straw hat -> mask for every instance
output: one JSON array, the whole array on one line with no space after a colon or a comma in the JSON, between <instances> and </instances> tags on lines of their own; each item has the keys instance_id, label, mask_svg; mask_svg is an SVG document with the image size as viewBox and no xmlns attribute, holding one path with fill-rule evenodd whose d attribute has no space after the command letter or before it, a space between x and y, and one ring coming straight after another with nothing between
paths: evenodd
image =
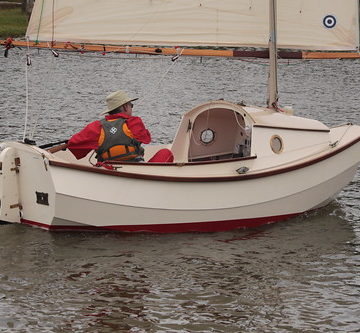
<instances>
[{"instance_id":1,"label":"straw hat","mask_svg":"<svg viewBox=\"0 0 360 333\"><path fill-rule=\"evenodd\" d=\"M121 90L116 91L110 94L106 97L107 109L100 113L100 115L103 115L129 102L137 100L139 98L130 98L127 94L127 93Z\"/></svg>"}]
</instances>

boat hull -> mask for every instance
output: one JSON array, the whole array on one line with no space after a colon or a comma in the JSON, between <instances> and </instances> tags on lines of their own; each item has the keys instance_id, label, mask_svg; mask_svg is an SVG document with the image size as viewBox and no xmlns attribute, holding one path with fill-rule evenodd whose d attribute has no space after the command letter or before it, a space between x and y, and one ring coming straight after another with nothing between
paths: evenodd
<instances>
[{"instance_id":1,"label":"boat hull","mask_svg":"<svg viewBox=\"0 0 360 333\"><path fill-rule=\"evenodd\" d=\"M350 182L356 171L356 166L328 180L311 186L307 184L300 192L289 194L288 183L293 184L292 172L287 177L290 181L275 179L277 177L268 177L269 179L258 181L251 180L245 185L240 182L233 182L234 191L238 191L238 198L236 206L227 207L223 202L222 206L205 205L206 197L199 201L192 195L187 196L188 202L184 201L183 205L191 206L190 202L197 201L198 207L205 206L201 208L185 209L180 205L170 208L168 197L172 194L158 189L159 184L155 184L153 189L142 194L146 197L156 192L159 200L164 201L163 207L142 207L136 206L136 201L132 204L121 204L121 200L115 203L107 203L91 199L75 198L71 195L57 194L57 201L56 218L53 222L52 226L59 229L69 226L76 229L86 226L91 226L113 230L132 232L179 232L200 231L205 232L222 231L239 228L249 228L285 220L303 213L323 206L330 202L345 185ZM211 191L203 183L193 184L186 183L189 193L194 192L194 187L199 187L197 193L203 192L203 197L216 196L226 197L232 191L227 188L230 184L216 184ZM250 198L246 198L246 192L242 193L242 187L246 187L246 191L250 191L254 194L258 193L265 188L281 189L285 194L275 200L273 191L267 192L265 196L259 195L259 200L254 200L250 203ZM295 177L306 178L304 170ZM180 184L168 184L174 187ZM177 199L175 195L173 205ZM74 225L74 220L78 225Z\"/></svg>"},{"instance_id":2,"label":"boat hull","mask_svg":"<svg viewBox=\"0 0 360 333\"><path fill-rule=\"evenodd\" d=\"M117 177L101 174L95 175L82 171L59 167L51 167L56 193L55 216L50 224L22 219L22 222L54 230L103 229L131 232L177 232L200 231L207 232L228 230L238 228L248 228L284 220L323 206L330 202L353 178L357 169L357 156L360 152L360 143L357 144L328 159L302 168L269 176L250 179L221 182L200 182L162 181ZM97 183L96 187L89 185Z\"/></svg>"},{"instance_id":3,"label":"boat hull","mask_svg":"<svg viewBox=\"0 0 360 333\"><path fill-rule=\"evenodd\" d=\"M354 177L359 163L360 149L359 127L352 127L352 132L348 129L341 142L310 155L269 168L267 159L251 158L203 163L195 163L164 165L138 164L123 164L118 171L71 163L39 148L18 143L11 143L2 148L0 159L2 170L0 178L0 195L1 199L0 220L16 223L24 223L52 230L113 230L129 232L179 232L200 231L207 232L254 227L287 219L323 206L330 202ZM237 173L238 167L249 169L249 172Z\"/></svg>"}]
</instances>

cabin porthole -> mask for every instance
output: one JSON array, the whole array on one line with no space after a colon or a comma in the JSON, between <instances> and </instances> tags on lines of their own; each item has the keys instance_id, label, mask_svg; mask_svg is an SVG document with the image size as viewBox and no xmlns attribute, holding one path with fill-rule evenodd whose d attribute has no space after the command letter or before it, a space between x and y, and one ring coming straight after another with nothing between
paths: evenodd
<instances>
[{"instance_id":1,"label":"cabin porthole","mask_svg":"<svg viewBox=\"0 0 360 333\"><path fill-rule=\"evenodd\" d=\"M270 144L271 148L274 153L279 154L283 151L283 142L280 136L276 135L273 135L270 140Z\"/></svg>"},{"instance_id":2,"label":"cabin porthole","mask_svg":"<svg viewBox=\"0 0 360 333\"><path fill-rule=\"evenodd\" d=\"M207 145L213 142L215 138L215 133L212 129L208 128L208 129L203 130L200 135L200 142L203 144Z\"/></svg>"}]
</instances>

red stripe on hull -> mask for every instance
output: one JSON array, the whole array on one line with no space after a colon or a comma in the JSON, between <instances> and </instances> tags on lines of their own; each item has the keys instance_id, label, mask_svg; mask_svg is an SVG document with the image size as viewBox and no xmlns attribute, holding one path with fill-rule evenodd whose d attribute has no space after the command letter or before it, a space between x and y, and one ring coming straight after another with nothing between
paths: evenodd
<instances>
[{"instance_id":1,"label":"red stripe on hull","mask_svg":"<svg viewBox=\"0 0 360 333\"><path fill-rule=\"evenodd\" d=\"M87 225L80 226L76 226L56 225L49 225L24 219L21 219L21 223L47 230L51 230L72 231L96 231L103 230L103 229L98 227L92 226L85 226Z\"/></svg>"},{"instance_id":2,"label":"red stripe on hull","mask_svg":"<svg viewBox=\"0 0 360 333\"><path fill-rule=\"evenodd\" d=\"M299 215L302 213L295 213L284 215L249 219L233 220L202 222L167 224L139 225L113 225L101 227L81 225L77 226L55 225L48 225L37 222L22 219L21 223L39 227L43 229L51 230L74 231L99 231L103 230L124 232L141 232L164 233L200 232L215 232L232 230L233 229L257 227L266 224L282 221Z\"/></svg>"}]
</instances>

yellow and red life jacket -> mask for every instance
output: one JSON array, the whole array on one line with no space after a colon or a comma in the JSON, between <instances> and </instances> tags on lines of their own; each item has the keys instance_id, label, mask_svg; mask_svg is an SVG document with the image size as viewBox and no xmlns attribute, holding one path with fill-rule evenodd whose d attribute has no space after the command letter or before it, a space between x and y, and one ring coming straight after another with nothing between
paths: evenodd
<instances>
[{"instance_id":1,"label":"yellow and red life jacket","mask_svg":"<svg viewBox=\"0 0 360 333\"><path fill-rule=\"evenodd\" d=\"M104 119L100 121L102 126L98 142L99 146L97 150L97 159L101 162L107 160L133 160L142 156L144 151L141 145L141 143L134 138L132 133L126 123L126 119L120 118L109 120Z\"/></svg>"}]
</instances>

